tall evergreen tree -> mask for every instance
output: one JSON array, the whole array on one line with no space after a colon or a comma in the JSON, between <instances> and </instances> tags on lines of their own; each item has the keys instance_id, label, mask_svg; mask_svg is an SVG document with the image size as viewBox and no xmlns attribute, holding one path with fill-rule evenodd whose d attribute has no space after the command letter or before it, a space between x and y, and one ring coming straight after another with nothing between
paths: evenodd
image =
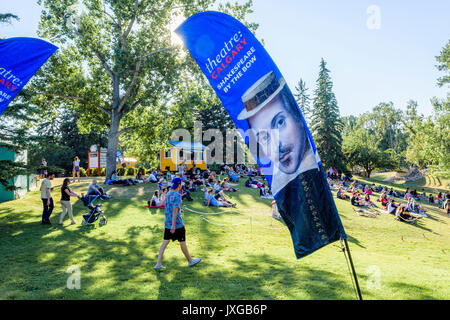
<instances>
[{"instance_id":1,"label":"tall evergreen tree","mask_svg":"<svg viewBox=\"0 0 450 320\"><path fill-rule=\"evenodd\" d=\"M310 123L311 111L310 105L310 101L311 99L309 94L307 93L308 89L305 82L301 79L300 79L297 86L295 87L296 91L294 95L301 111L304 117L308 124Z\"/></svg>"},{"instance_id":2,"label":"tall evergreen tree","mask_svg":"<svg viewBox=\"0 0 450 320\"><path fill-rule=\"evenodd\" d=\"M320 157L325 167L335 167L339 169L344 169L344 156L342 150L342 137L341 133L343 129L343 124L341 120L338 106L336 98L333 92L333 84L329 74L330 72L326 67L326 63L322 57L320 65L320 70L316 90L314 91L313 106L311 121L311 131Z\"/></svg>"}]
</instances>

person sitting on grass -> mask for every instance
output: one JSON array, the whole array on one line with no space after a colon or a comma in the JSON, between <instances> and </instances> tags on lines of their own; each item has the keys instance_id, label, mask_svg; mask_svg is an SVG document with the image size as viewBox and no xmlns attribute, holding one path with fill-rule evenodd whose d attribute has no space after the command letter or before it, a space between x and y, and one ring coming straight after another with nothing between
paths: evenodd
<instances>
[{"instance_id":1,"label":"person sitting on grass","mask_svg":"<svg viewBox=\"0 0 450 320\"><path fill-rule=\"evenodd\" d=\"M433 194L430 193L428 199L429 203L433 203L434 205L435 200Z\"/></svg>"},{"instance_id":2,"label":"person sitting on grass","mask_svg":"<svg viewBox=\"0 0 450 320\"><path fill-rule=\"evenodd\" d=\"M112 173L111 178L112 183L114 184L131 185L135 185L135 182L131 179L119 179L117 173L115 169Z\"/></svg>"},{"instance_id":3,"label":"person sitting on grass","mask_svg":"<svg viewBox=\"0 0 450 320\"><path fill-rule=\"evenodd\" d=\"M165 217L164 226L165 228L163 242L160 247L156 264L153 269L160 271L166 269L162 264L162 260L164 252L171 239L173 241L177 240L180 244L180 248L188 262L188 266L191 267L197 264L201 261L201 258L191 258L186 243L186 233L183 219L181 215L183 211L181 207L182 200L179 192L181 189L181 178L175 178L172 182L171 191L166 195Z\"/></svg>"},{"instance_id":4,"label":"person sitting on grass","mask_svg":"<svg viewBox=\"0 0 450 320\"><path fill-rule=\"evenodd\" d=\"M450 193L448 192L447 191L444 195L444 200L442 208L446 211L447 214L450 214Z\"/></svg>"},{"instance_id":5,"label":"person sitting on grass","mask_svg":"<svg viewBox=\"0 0 450 320\"><path fill-rule=\"evenodd\" d=\"M238 182L239 180L239 178L237 174L231 169L228 171L228 175L233 182Z\"/></svg>"},{"instance_id":6,"label":"person sitting on grass","mask_svg":"<svg viewBox=\"0 0 450 320\"><path fill-rule=\"evenodd\" d=\"M398 207L397 203L392 199L392 201L389 197L388 200L387 210L389 214L395 215Z\"/></svg>"},{"instance_id":7,"label":"person sitting on grass","mask_svg":"<svg viewBox=\"0 0 450 320\"><path fill-rule=\"evenodd\" d=\"M263 198L269 199L273 199L273 195L272 197L270 194L269 188L264 182L260 188L259 187L260 193L260 197Z\"/></svg>"},{"instance_id":8,"label":"person sitting on grass","mask_svg":"<svg viewBox=\"0 0 450 320\"><path fill-rule=\"evenodd\" d=\"M364 205L363 201L365 201L359 197L360 193L358 191L354 191L350 199L352 205L355 206L362 206Z\"/></svg>"},{"instance_id":9,"label":"person sitting on grass","mask_svg":"<svg viewBox=\"0 0 450 320\"><path fill-rule=\"evenodd\" d=\"M257 189L255 188L259 188L258 187L259 182L255 179L253 177L249 177L246 181L245 183L245 187Z\"/></svg>"},{"instance_id":10,"label":"person sitting on grass","mask_svg":"<svg viewBox=\"0 0 450 320\"><path fill-rule=\"evenodd\" d=\"M229 184L228 179L229 178L224 178L223 182L221 186L224 191L229 192L235 192L239 190L235 188L234 188Z\"/></svg>"},{"instance_id":11,"label":"person sitting on grass","mask_svg":"<svg viewBox=\"0 0 450 320\"><path fill-rule=\"evenodd\" d=\"M372 194L372 190L366 185L364 185L364 189L363 189L365 194L368 195Z\"/></svg>"},{"instance_id":12,"label":"person sitting on grass","mask_svg":"<svg viewBox=\"0 0 450 320\"><path fill-rule=\"evenodd\" d=\"M220 181L216 181L218 182L214 185L213 190L216 199L225 203L233 204L227 199L227 198L224 193L220 186Z\"/></svg>"},{"instance_id":13,"label":"person sitting on grass","mask_svg":"<svg viewBox=\"0 0 450 320\"><path fill-rule=\"evenodd\" d=\"M158 181L157 177L156 176L154 171L150 171L152 172L149 172L149 177L145 180L148 182L153 183L157 183Z\"/></svg>"},{"instance_id":14,"label":"person sitting on grass","mask_svg":"<svg viewBox=\"0 0 450 320\"><path fill-rule=\"evenodd\" d=\"M420 206L418 204L417 205L415 201L412 197L410 198L409 199L406 207L408 211L412 213L416 213L422 216L426 216L425 213L426 210L425 210Z\"/></svg>"},{"instance_id":15,"label":"person sitting on grass","mask_svg":"<svg viewBox=\"0 0 450 320\"><path fill-rule=\"evenodd\" d=\"M145 180L143 174L141 170L139 170L137 174L135 179L137 183L141 183L145 182Z\"/></svg>"},{"instance_id":16,"label":"person sitting on grass","mask_svg":"<svg viewBox=\"0 0 450 320\"><path fill-rule=\"evenodd\" d=\"M379 200L381 202L382 206L386 208L388 202L388 198L386 197L388 197L385 192L382 192L382 193Z\"/></svg>"},{"instance_id":17,"label":"person sitting on grass","mask_svg":"<svg viewBox=\"0 0 450 320\"><path fill-rule=\"evenodd\" d=\"M411 221L411 222L417 219L418 218L414 217L408 212L406 207L402 205L398 207L396 211L396 220L403 221L407 221L405 222Z\"/></svg>"},{"instance_id":18,"label":"person sitting on grass","mask_svg":"<svg viewBox=\"0 0 450 320\"><path fill-rule=\"evenodd\" d=\"M371 207L375 207L376 205L370 200L370 196L371 195L367 194L364 196L364 200L363 202L364 206Z\"/></svg>"},{"instance_id":19,"label":"person sitting on grass","mask_svg":"<svg viewBox=\"0 0 450 320\"><path fill-rule=\"evenodd\" d=\"M160 199L159 192L159 190L155 190L153 194L153 195L152 199L148 201L148 205L151 207L162 207L163 205Z\"/></svg>"},{"instance_id":20,"label":"person sitting on grass","mask_svg":"<svg viewBox=\"0 0 450 320\"><path fill-rule=\"evenodd\" d=\"M443 201L443 196L442 192L439 192L437 195L437 202L440 207Z\"/></svg>"},{"instance_id":21,"label":"person sitting on grass","mask_svg":"<svg viewBox=\"0 0 450 320\"><path fill-rule=\"evenodd\" d=\"M214 190L212 189L211 189L205 192L205 202L206 206L225 207L234 207L237 205L235 204L231 204L230 202L226 201L219 201L214 194Z\"/></svg>"},{"instance_id":22,"label":"person sitting on grass","mask_svg":"<svg viewBox=\"0 0 450 320\"><path fill-rule=\"evenodd\" d=\"M412 196L411 192L410 191L408 187L405 192L404 198L405 200L409 200Z\"/></svg>"},{"instance_id":23,"label":"person sitting on grass","mask_svg":"<svg viewBox=\"0 0 450 320\"><path fill-rule=\"evenodd\" d=\"M170 190L170 187L166 187L162 189L162 193L160 198L161 206L165 206L165 199L167 194Z\"/></svg>"},{"instance_id":24,"label":"person sitting on grass","mask_svg":"<svg viewBox=\"0 0 450 320\"><path fill-rule=\"evenodd\" d=\"M350 196L349 196L345 194L347 192L341 187L339 187L339 188L336 195L338 199L346 200L350 199Z\"/></svg>"},{"instance_id":25,"label":"person sitting on grass","mask_svg":"<svg viewBox=\"0 0 450 320\"><path fill-rule=\"evenodd\" d=\"M111 196L107 195L103 188L98 185L97 183L98 183L96 179L93 179L91 184L90 184L88 188L87 195L100 196L101 199L106 200L104 199L109 199L110 197Z\"/></svg>"},{"instance_id":26,"label":"person sitting on grass","mask_svg":"<svg viewBox=\"0 0 450 320\"><path fill-rule=\"evenodd\" d=\"M217 194L221 192L222 190L221 185L221 181L219 180L217 180L213 187L215 193Z\"/></svg>"}]
</instances>

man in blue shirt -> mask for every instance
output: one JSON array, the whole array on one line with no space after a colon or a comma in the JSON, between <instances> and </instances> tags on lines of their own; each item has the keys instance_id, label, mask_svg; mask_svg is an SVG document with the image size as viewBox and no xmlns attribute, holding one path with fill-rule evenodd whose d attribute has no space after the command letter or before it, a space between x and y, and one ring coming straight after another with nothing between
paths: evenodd
<instances>
[{"instance_id":1,"label":"man in blue shirt","mask_svg":"<svg viewBox=\"0 0 450 320\"><path fill-rule=\"evenodd\" d=\"M171 239L172 241L179 240L181 250L188 261L188 266L191 267L195 265L201 261L201 258L192 259L187 248L185 240L185 231L184 222L181 215L182 212L181 207L182 200L179 192L182 187L181 183L182 181L179 177L173 178L171 190L165 197L165 229L163 242L160 248L157 262L154 268L156 270L162 270L166 268L161 264L164 251Z\"/></svg>"},{"instance_id":2,"label":"man in blue shirt","mask_svg":"<svg viewBox=\"0 0 450 320\"><path fill-rule=\"evenodd\" d=\"M109 195L107 195L103 188L98 185L96 179L93 179L92 184L90 184L88 190L87 195L101 196L100 197L100 198L105 199L109 199Z\"/></svg>"}]
</instances>

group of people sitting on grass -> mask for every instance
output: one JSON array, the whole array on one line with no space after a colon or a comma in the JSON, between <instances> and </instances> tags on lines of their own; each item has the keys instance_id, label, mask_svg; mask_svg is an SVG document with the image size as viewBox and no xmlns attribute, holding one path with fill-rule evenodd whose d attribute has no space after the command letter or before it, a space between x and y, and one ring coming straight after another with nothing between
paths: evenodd
<instances>
[{"instance_id":1,"label":"group of people sitting on grass","mask_svg":"<svg viewBox=\"0 0 450 320\"><path fill-rule=\"evenodd\" d=\"M353 206L376 207L377 205L369 198L376 193L380 193L380 198L376 200L391 214L395 214L398 219L408 220L420 217L427 217L426 210L417 202L424 201L434 204L438 204L440 208L444 209L450 215L450 191L444 193L439 192L436 197L432 194L427 195L423 188L421 193L406 187L405 193L390 187L372 184L362 184L355 180L348 179L337 174L330 168L327 172L327 178L331 189L337 190L336 194L337 198L344 200L349 200ZM404 204L398 204L393 198L403 199L408 202Z\"/></svg>"},{"instance_id":2,"label":"group of people sitting on grass","mask_svg":"<svg viewBox=\"0 0 450 320\"><path fill-rule=\"evenodd\" d=\"M152 197L148 202L149 208L164 208L165 204L164 199L171 186L172 180L178 177L182 182L182 187L180 191L183 200L192 201L191 193L198 191L204 192L204 200L203 204L207 206L226 207L235 207L237 203L232 203L226 193L240 191L234 186L243 178L247 178L246 187L259 188L261 197L266 198L273 198L267 183L256 180L258 173L256 169L240 165L229 166L225 165L220 168L220 175L208 168L202 170L194 165L189 170L183 162L180 167L184 168L176 172L157 170L150 170L148 178L142 180L152 183L158 184L159 190L154 191Z\"/></svg>"}]
</instances>

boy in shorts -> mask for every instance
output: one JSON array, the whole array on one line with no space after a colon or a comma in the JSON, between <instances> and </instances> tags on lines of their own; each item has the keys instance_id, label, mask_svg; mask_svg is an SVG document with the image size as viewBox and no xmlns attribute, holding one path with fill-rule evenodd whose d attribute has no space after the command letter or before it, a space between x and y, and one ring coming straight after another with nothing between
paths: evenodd
<instances>
[{"instance_id":1,"label":"boy in shorts","mask_svg":"<svg viewBox=\"0 0 450 320\"><path fill-rule=\"evenodd\" d=\"M181 182L182 182L181 178L177 177L172 180L171 192L170 190L165 197L165 226L164 239L159 251L157 262L154 268L156 270L162 270L166 268L161 264L164 251L171 239L172 241L179 240L181 250L188 261L188 266L191 267L197 264L201 261L201 258L192 259L188 251L185 240L185 229L183 220L181 216L182 211L181 208L181 196L179 192L182 187Z\"/></svg>"}]
</instances>

